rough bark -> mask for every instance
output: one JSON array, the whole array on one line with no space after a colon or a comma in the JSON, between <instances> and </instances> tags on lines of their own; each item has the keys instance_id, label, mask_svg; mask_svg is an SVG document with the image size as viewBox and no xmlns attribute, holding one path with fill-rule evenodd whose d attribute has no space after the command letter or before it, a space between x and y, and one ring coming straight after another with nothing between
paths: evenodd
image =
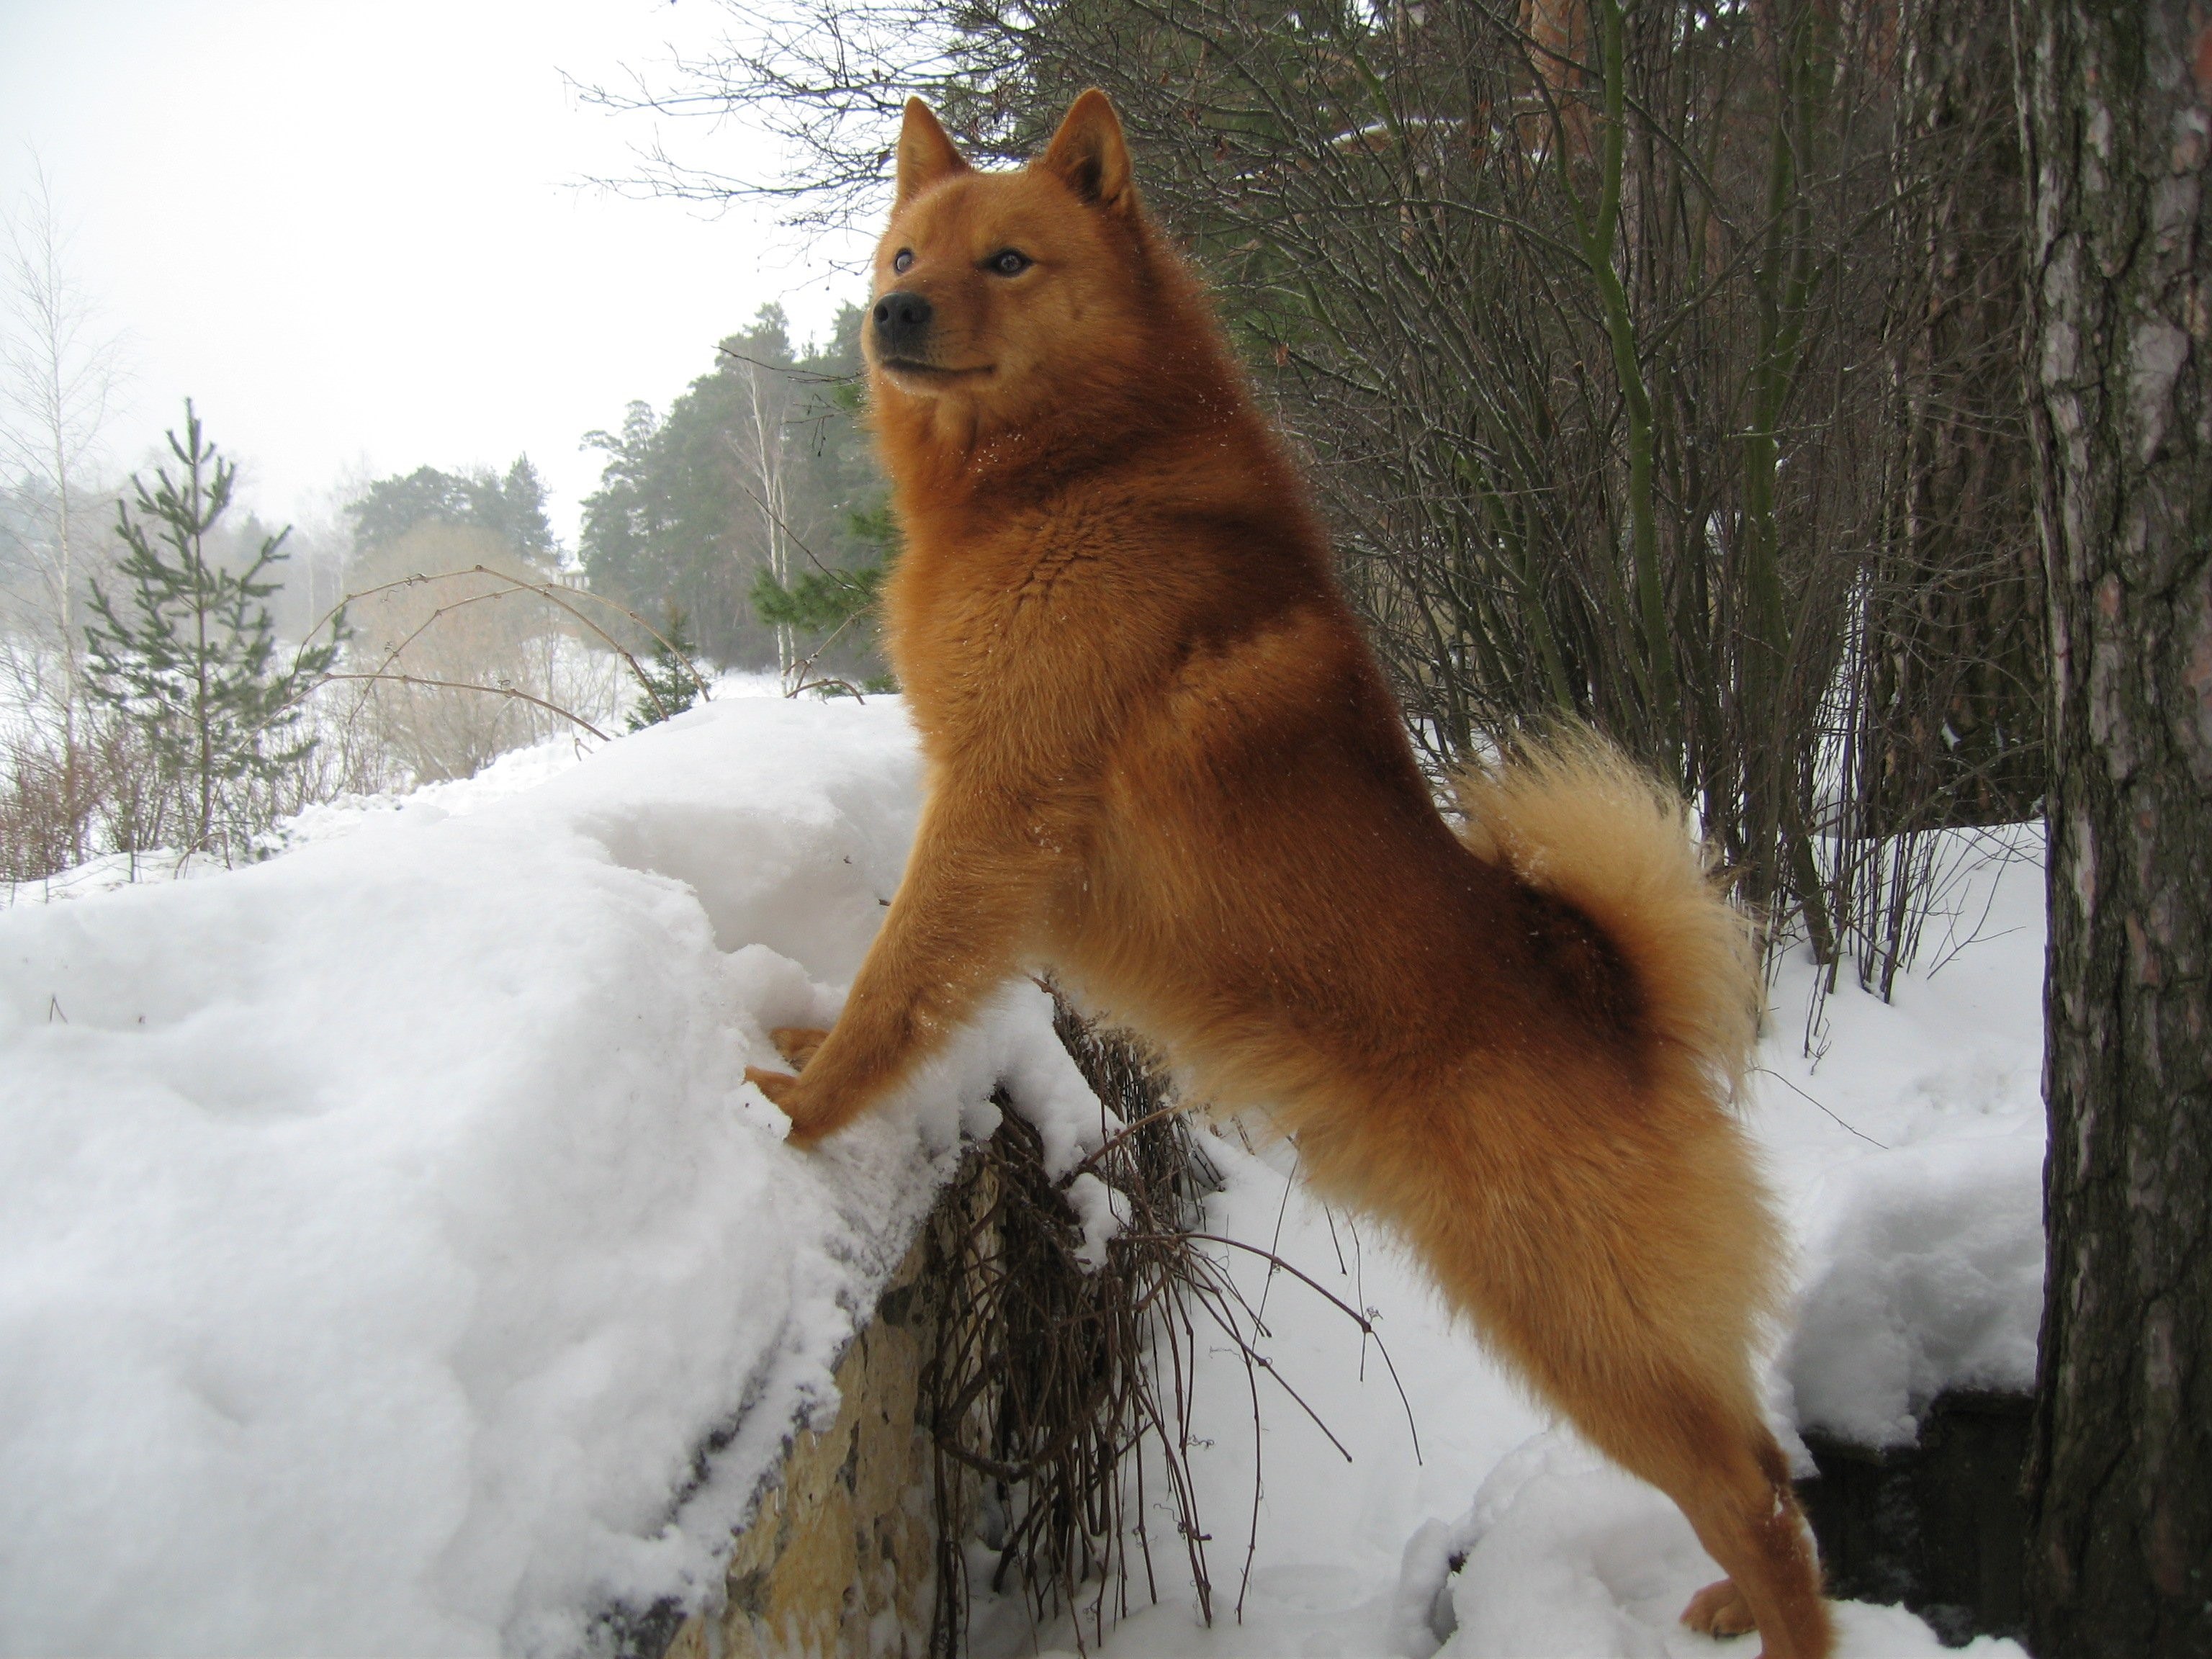
<instances>
[{"instance_id":1,"label":"rough bark","mask_svg":"<svg viewBox=\"0 0 2212 1659\"><path fill-rule=\"evenodd\" d=\"M2205 998L2212 938L2212 307L2203 180L2212 119L2212 10L2187 0L2020 0L2016 33L2030 200L2028 374L2052 640L2046 1089L2051 1138L2045 1176L2049 1259L2038 1410L2027 1478L2029 1643L2039 1655L2212 1655L2212 1139Z\"/></svg>"},{"instance_id":2,"label":"rough bark","mask_svg":"<svg viewBox=\"0 0 2212 1659\"><path fill-rule=\"evenodd\" d=\"M2008 71L2007 0L1913 0L1900 8L1899 133L1894 142L1899 270L1892 323L1902 404L1900 522L1877 563L1873 592L1878 642L1872 701L1881 713L1870 746L1881 769L1864 787L1871 834L1890 836L1930 823L2014 823L2039 810L2045 784L2041 740L2045 641L2027 433L2017 367L2023 250L2019 134Z\"/></svg>"}]
</instances>

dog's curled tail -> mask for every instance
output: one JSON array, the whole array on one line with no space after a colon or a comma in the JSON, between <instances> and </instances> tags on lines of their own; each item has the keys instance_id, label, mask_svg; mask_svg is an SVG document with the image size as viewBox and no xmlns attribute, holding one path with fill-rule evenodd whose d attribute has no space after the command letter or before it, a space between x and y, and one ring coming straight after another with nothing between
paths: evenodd
<instances>
[{"instance_id":1,"label":"dog's curled tail","mask_svg":"<svg viewBox=\"0 0 2212 1659\"><path fill-rule=\"evenodd\" d=\"M1486 861L1505 866L1529 887L1572 905L1598 927L1626 963L1638 988L1646 1029L1659 1048L1702 1073L1717 1098L1732 1100L1750 1059L1765 1000L1753 920L1723 898L1711 853L1692 836L1686 805L1666 784L1586 726L1565 725L1519 742L1503 764L1468 768L1456 781L1466 845Z\"/></svg>"}]
</instances>

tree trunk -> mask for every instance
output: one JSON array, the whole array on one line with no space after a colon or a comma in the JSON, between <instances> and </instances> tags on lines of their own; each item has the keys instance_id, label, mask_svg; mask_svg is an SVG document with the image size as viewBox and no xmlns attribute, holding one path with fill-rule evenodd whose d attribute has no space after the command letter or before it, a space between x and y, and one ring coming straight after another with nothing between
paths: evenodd
<instances>
[{"instance_id":1,"label":"tree trunk","mask_svg":"<svg viewBox=\"0 0 2212 1659\"><path fill-rule=\"evenodd\" d=\"M2019 0L2016 33L2029 186L2028 376L2052 640L2046 1077L2048 1270L2037 1417L2027 1478L2029 1642L2043 1656L2212 1654L2212 1083L2208 1078L2207 975L2212 969L2212 279L2203 188L2212 125L2212 15L2200 0Z\"/></svg>"},{"instance_id":2,"label":"tree trunk","mask_svg":"<svg viewBox=\"0 0 2212 1659\"><path fill-rule=\"evenodd\" d=\"M2024 254L2019 129L2008 79L2008 0L1912 0L1899 9L1902 39L1896 233L1899 265L1893 338L1902 405L1900 520L1875 569L1875 705L1881 713L1870 740L1867 815L1877 836L1931 824L2014 823L2035 812L2045 793L2041 737L2046 651L2026 420L2017 368Z\"/></svg>"}]
</instances>

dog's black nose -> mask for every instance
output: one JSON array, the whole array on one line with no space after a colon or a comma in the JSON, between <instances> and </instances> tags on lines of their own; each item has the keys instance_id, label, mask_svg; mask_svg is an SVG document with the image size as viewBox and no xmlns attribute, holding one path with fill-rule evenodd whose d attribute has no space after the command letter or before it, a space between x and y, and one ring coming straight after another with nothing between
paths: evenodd
<instances>
[{"instance_id":1,"label":"dog's black nose","mask_svg":"<svg viewBox=\"0 0 2212 1659\"><path fill-rule=\"evenodd\" d=\"M933 313L930 302L919 293L899 290L879 299L873 308L872 316L879 350L886 356L894 358L921 356Z\"/></svg>"}]
</instances>

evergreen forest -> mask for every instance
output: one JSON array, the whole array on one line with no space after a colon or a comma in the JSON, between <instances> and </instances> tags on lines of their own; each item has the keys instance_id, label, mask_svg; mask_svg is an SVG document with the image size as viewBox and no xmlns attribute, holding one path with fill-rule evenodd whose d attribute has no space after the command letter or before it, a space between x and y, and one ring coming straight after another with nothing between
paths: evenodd
<instances>
[{"instance_id":1,"label":"evergreen forest","mask_svg":"<svg viewBox=\"0 0 2212 1659\"><path fill-rule=\"evenodd\" d=\"M595 431L585 440L607 456L600 489L585 501L579 554L591 588L656 623L680 621L701 656L721 666L805 672L812 678L867 683L883 673L868 605L893 546L882 483L860 424L860 310L843 307L825 343L794 347L781 308L764 307L750 327L720 342L714 363L659 416L645 402L632 402L617 432Z\"/></svg>"}]
</instances>

